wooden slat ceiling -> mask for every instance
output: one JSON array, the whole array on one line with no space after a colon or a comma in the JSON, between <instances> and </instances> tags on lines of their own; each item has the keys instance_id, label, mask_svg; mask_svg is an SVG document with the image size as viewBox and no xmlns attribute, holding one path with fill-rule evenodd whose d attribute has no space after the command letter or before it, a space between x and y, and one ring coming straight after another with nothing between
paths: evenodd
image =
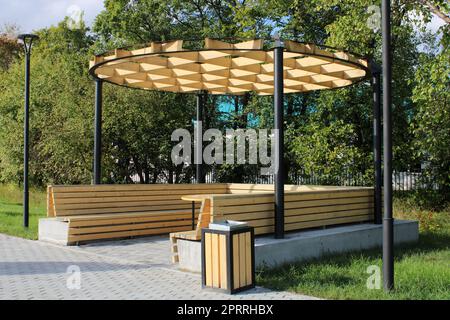
<instances>
[{"instance_id":1,"label":"wooden slat ceiling","mask_svg":"<svg viewBox=\"0 0 450 320\"><path fill-rule=\"evenodd\" d=\"M253 40L234 44L206 38L204 49L195 51L183 49L183 40L161 43L153 43L148 47L130 51L116 49L113 55L96 56L90 63L90 72L96 77L115 84L135 88L173 92L196 92L203 90L213 94L240 95L250 91L262 95L273 95L273 50L263 50L263 40ZM284 93L292 93L343 87L359 81L367 76L367 61L345 52L334 52L318 48L314 45L285 41L284 64Z\"/></svg>"}]
</instances>

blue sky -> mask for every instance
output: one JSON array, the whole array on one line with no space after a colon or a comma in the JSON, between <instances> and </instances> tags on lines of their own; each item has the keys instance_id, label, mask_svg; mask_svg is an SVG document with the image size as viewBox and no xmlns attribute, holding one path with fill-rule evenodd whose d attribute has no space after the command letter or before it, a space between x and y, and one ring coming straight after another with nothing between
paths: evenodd
<instances>
[{"instance_id":1,"label":"blue sky","mask_svg":"<svg viewBox=\"0 0 450 320\"><path fill-rule=\"evenodd\" d=\"M84 11L84 19L90 27L95 17L103 8L103 0L0 0L0 27L6 24L17 24L22 32L30 32L34 30L54 25L61 21L64 17L69 15L71 6L76 6ZM444 22L435 16L429 27L432 31L436 31Z\"/></svg>"},{"instance_id":2,"label":"blue sky","mask_svg":"<svg viewBox=\"0 0 450 320\"><path fill-rule=\"evenodd\" d=\"M0 26L7 24L17 24L22 32L30 32L34 30L54 25L61 21L65 16L69 16L71 6L77 6L84 11L84 19L90 27L95 17L103 8L103 0L0 0Z\"/></svg>"}]
</instances>

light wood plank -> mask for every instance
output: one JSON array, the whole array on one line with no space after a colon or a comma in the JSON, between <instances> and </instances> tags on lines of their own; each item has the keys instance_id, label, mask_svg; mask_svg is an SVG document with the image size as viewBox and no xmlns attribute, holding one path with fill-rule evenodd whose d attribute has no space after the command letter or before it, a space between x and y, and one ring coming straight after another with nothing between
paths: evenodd
<instances>
[{"instance_id":1,"label":"light wood plank","mask_svg":"<svg viewBox=\"0 0 450 320\"><path fill-rule=\"evenodd\" d=\"M316 214L305 215L293 216L285 217L285 223L290 223L308 221L326 220L331 218L346 217L359 216L363 214L367 214L368 215L373 213L373 209L356 209L358 210L339 211L326 213Z\"/></svg>"},{"instance_id":2,"label":"light wood plank","mask_svg":"<svg viewBox=\"0 0 450 320\"><path fill-rule=\"evenodd\" d=\"M245 242L246 252L245 259L246 281L246 285L250 285L252 282L252 267L251 250L255 248L251 248L251 234L252 233L249 232L245 233Z\"/></svg>"},{"instance_id":3,"label":"light wood plank","mask_svg":"<svg viewBox=\"0 0 450 320\"><path fill-rule=\"evenodd\" d=\"M48 186L47 189L47 217L55 217L54 201L53 196L52 186Z\"/></svg>"},{"instance_id":4,"label":"light wood plank","mask_svg":"<svg viewBox=\"0 0 450 320\"><path fill-rule=\"evenodd\" d=\"M102 222L102 220L114 220L139 218L152 219L169 219L167 220L178 218L192 217L192 210L172 210L170 211L151 211L137 212L115 213L111 213L87 215L67 216L59 217L64 220L73 222L80 221L90 222L91 221L95 223L97 221ZM197 210L194 216L198 217L199 213Z\"/></svg>"},{"instance_id":5,"label":"light wood plank","mask_svg":"<svg viewBox=\"0 0 450 320\"><path fill-rule=\"evenodd\" d=\"M80 235L69 235L68 240L69 243L74 243L84 241L107 239L121 238L134 236L155 235L162 234L166 234L172 232L176 232L180 231L189 230L190 227L168 227L170 228L153 229L126 231L114 232L94 234Z\"/></svg>"},{"instance_id":6,"label":"light wood plank","mask_svg":"<svg viewBox=\"0 0 450 320\"><path fill-rule=\"evenodd\" d=\"M135 223L129 224L125 224L110 226L102 226L80 227L73 227L69 222L69 234L72 235L91 234L109 232L120 231L152 229L164 229L168 227L191 227L190 221L165 221L163 222Z\"/></svg>"},{"instance_id":7,"label":"light wood plank","mask_svg":"<svg viewBox=\"0 0 450 320\"><path fill-rule=\"evenodd\" d=\"M213 287L218 288L220 287L220 254L219 239L219 235L217 234L212 234L211 238L212 256L212 281Z\"/></svg>"},{"instance_id":8,"label":"light wood plank","mask_svg":"<svg viewBox=\"0 0 450 320\"><path fill-rule=\"evenodd\" d=\"M285 208L287 209L298 208L302 208L322 206L333 206L341 204L365 203L373 200L372 198L364 197L356 197L352 198L346 198L330 199L316 200L285 202Z\"/></svg>"},{"instance_id":9,"label":"light wood plank","mask_svg":"<svg viewBox=\"0 0 450 320\"><path fill-rule=\"evenodd\" d=\"M74 198L73 201L79 201L75 198L91 199L90 198L94 199L101 198L141 197L166 196L175 196L181 198L181 196L189 194L210 194L212 190L213 192L219 194L222 189L196 189L194 188L189 190L172 190L168 189L164 190L151 190L129 191L103 191L81 192L65 192L55 193L55 198L60 199L69 199ZM226 189L223 189L224 193L226 192Z\"/></svg>"},{"instance_id":10,"label":"light wood plank","mask_svg":"<svg viewBox=\"0 0 450 320\"><path fill-rule=\"evenodd\" d=\"M287 224L285 226L285 230L288 231L297 230L316 227L326 226L338 224L351 223L369 221L373 220L373 215L367 214L366 215L338 218L330 219L314 221L303 222Z\"/></svg>"},{"instance_id":11,"label":"light wood plank","mask_svg":"<svg viewBox=\"0 0 450 320\"><path fill-rule=\"evenodd\" d=\"M145 191L160 190L158 191L167 190L192 190L196 189L201 190L223 190L227 188L226 184L159 184L139 184L109 185L104 184L100 185L75 185L69 186L53 185L53 193L78 192L82 192L121 191Z\"/></svg>"},{"instance_id":12,"label":"light wood plank","mask_svg":"<svg viewBox=\"0 0 450 320\"><path fill-rule=\"evenodd\" d=\"M239 237L239 257L238 255L239 263L239 287L241 287L245 286L247 281L246 278L246 249L247 249L245 245L246 243L245 234L240 232Z\"/></svg>"},{"instance_id":13,"label":"light wood plank","mask_svg":"<svg viewBox=\"0 0 450 320\"><path fill-rule=\"evenodd\" d=\"M109 208L129 208L149 206L168 205L191 205L187 202L179 199L174 199L170 200L151 201L115 202L84 203L68 204L58 204L58 212L62 212L69 211L75 209L86 209Z\"/></svg>"},{"instance_id":14,"label":"light wood plank","mask_svg":"<svg viewBox=\"0 0 450 320\"><path fill-rule=\"evenodd\" d=\"M97 196L91 196L76 198L58 198L57 201L60 206L65 206L73 204L78 204L82 203L88 206L90 203L99 204L105 203L109 204L122 203L148 202L161 201L168 200L181 202L181 197L185 195L181 194L159 195L135 196L119 196L117 195L109 197L103 197L96 192ZM201 191L205 194L210 194L206 191Z\"/></svg>"},{"instance_id":15,"label":"light wood plank","mask_svg":"<svg viewBox=\"0 0 450 320\"><path fill-rule=\"evenodd\" d=\"M220 263L220 287L224 289L228 289L227 276L227 267L226 236L224 235L220 235L219 238L219 249L220 259L219 257Z\"/></svg>"},{"instance_id":16,"label":"light wood plank","mask_svg":"<svg viewBox=\"0 0 450 320\"><path fill-rule=\"evenodd\" d=\"M240 252L239 241L239 235L235 234L232 239L233 251L233 278L233 287L235 288L239 288L240 284L240 280L239 261Z\"/></svg>"},{"instance_id":17,"label":"light wood plank","mask_svg":"<svg viewBox=\"0 0 450 320\"><path fill-rule=\"evenodd\" d=\"M147 206L132 207L118 208L112 208L84 209L60 210L56 212L58 216L68 216L88 214L110 214L115 213L138 212L143 212L147 211L149 212L153 211L172 210L187 210L191 208L191 206L189 203L185 205L161 205L155 206L151 205Z\"/></svg>"},{"instance_id":18,"label":"light wood plank","mask_svg":"<svg viewBox=\"0 0 450 320\"><path fill-rule=\"evenodd\" d=\"M208 286L212 286L213 282L213 278L212 259L212 237L211 233L205 233L205 240L204 238L205 244L205 275L206 285Z\"/></svg>"},{"instance_id":19,"label":"light wood plank","mask_svg":"<svg viewBox=\"0 0 450 320\"><path fill-rule=\"evenodd\" d=\"M185 215L162 216L158 216L154 217L150 216L137 217L125 218L97 219L93 220L84 220L74 221L69 219L68 221L72 227L77 227L103 226L114 225L126 224L137 223L156 222L165 221L178 221L186 223L187 222L192 224L192 219L190 214L184 214Z\"/></svg>"}]
</instances>

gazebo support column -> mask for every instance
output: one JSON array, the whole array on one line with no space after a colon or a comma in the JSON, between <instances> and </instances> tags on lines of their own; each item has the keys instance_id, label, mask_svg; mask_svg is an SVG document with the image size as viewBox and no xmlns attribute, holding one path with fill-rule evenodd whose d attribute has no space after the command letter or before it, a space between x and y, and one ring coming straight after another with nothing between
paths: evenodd
<instances>
[{"instance_id":1,"label":"gazebo support column","mask_svg":"<svg viewBox=\"0 0 450 320\"><path fill-rule=\"evenodd\" d=\"M387 292L394 288L393 229L392 198L392 141L391 96L392 62L391 49L390 0L382 0L382 39L383 83L383 128L384 150L384 208L383 231L383 274L384 288Z\"/></svg>"},{"instance_id":2,"label":"gazebo support column","mask_svg":"<svg viewBox=\"0 0 450 320\"><path fill-rule=\"evenodd\" d=\"M196 145L195 152L196 158L195 156L196 168L196 183L204 183L205 181L203 171L203 159L202 154L203 150L202 145L203 147L203 132L202 128L203 120L203 111L205 99L205 96L203 92L199 92L197 95L196 112Z\"/></svg>"},{"instance_id":3,"label":"gazebo support column","mask_svg":"<svg viewBox=\"0 0 450 320\"><path fill-rule=\"evenodd\" d=\"M98 79L96 80L95 99L95 121L94 125L95 129L94 136L94 152L93 175L93 184L101 184L101 164L102 134L102 97L103 81Z\"/></svg>"},{"instance_id":4,"label":"gazebo support column","mask_svg":"<svg viewBox=\"0 0 450 320\"><path fill-rule=\"evenodd\" d=\"M372 71L373 101L373 143L374 165L374 178L375 182L374 193L374 224L382 224L382 172L381 149L381 136L382 138L381 128L381 79L379 66L373 62L371 67Z\"/></svg>"},{"instance_id":5,"label":"gazebo support column","mask_svg":"<svg viewBox=\"0 0 450 320\"><path fill-rule=\"evenodd\" d=\"M275 120L274 122L276 134L275 147L275 222L275 238L280 239L284 238L284 159L284 142L283 97L284 93L283 72L283 53L284 49L279 40L275 43L274 54L274 112Z\"/></svg>"}]
</instances>

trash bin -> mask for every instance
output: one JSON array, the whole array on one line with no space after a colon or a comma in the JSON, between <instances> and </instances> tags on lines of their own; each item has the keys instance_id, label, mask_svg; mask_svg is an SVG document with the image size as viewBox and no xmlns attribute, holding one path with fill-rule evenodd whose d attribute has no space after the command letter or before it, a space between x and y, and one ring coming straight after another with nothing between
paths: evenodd
<instances>
[{"instance_id":1,"label":"trash bin","mask_svg":"<svg viewBox=\"0 0 450 320\"><path fill-rule=\"evenodd\" d=\"M226 221L209 224L209 228L202 229L201 247L202 253L202 287L218 289L232 294L241 291L255 287L254 239L254 228L243 222L226 220Z\"/></svg>"}]
</instances>

